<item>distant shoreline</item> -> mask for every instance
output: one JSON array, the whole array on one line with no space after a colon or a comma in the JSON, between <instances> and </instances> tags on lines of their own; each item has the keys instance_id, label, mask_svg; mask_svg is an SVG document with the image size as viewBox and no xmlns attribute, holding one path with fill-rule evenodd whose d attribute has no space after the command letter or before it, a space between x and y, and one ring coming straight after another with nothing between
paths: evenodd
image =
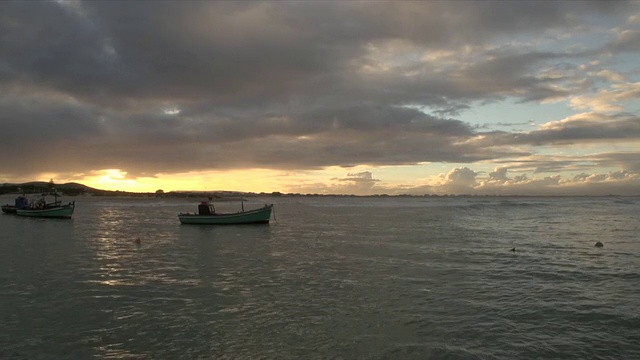
<instances>
[{"instance_id":1,"label":"distant shoreline","mask_svg":"<svg viewBox=\"0 0 640 360\"><path fill-rule=\"evenodd\" d=\"M555 194L541 195L528 195L518 194L514 195L496 194L487 195L483 194L378 194L365 195L345 194L290 193L274 192L248 192L223 190L211 191L196 191L182 190L165 192L161 190L154 192L132 192L116 190L103 190L93 188L77 183L54 184L50 182L30 182L19 184L0 184L0 195L37 194L56 192L66 196L119 197L146 197L169 198L197 198L208 197L218 200L229 200L252 197L321 197L360 198L493 198L497 197L504 198L548 198L553 197L557 198L606 197L639 197L640 194L630 195L609 194L605 195L559 195Z\"/></svg>"}]
</instances>

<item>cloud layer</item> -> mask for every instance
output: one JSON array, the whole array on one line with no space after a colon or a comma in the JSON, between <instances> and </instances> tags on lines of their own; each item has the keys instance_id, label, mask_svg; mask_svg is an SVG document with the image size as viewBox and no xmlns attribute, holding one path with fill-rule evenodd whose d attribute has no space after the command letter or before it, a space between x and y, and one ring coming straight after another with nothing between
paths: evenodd
<instances>
[{"instance_id":1,"label":"cloud layer","mask_svg":"<svg viewBox=\"0 0 640 360\"><path fill-rule=\"evenodd\" d=\"M640 10L637 2L221 2L67 2L9 2L0 4L0 127L4 136L0 144L0 159L5 180L31 177L48 171L79 177L101 169L121 169L133 177L196 171L253 168L284 170L318 170L333 166L391 166L430 163L465 164L469 171L446 174L450 183L470 185L476 163L533 174L574 170L587 174L640 170L638 158L640 134L638 69L623 62L640 51ZM509 100L524 103L566 103L575 113L524 132L498 131L460 120L460 115L485 104L495 104ZM350 174L337 182L378 187L373 175ZM548 153L572 146L590 146L591 151L563 155L560 160ZM475 187L498 186L497 178L478 173L485 183ZM623 151L597 146L619 143ZM512 123L507 114L495 123ZM503 176L501 186L516 184ZM450 191L465 190L455 185Z\"/></svg>"}]
</instances>

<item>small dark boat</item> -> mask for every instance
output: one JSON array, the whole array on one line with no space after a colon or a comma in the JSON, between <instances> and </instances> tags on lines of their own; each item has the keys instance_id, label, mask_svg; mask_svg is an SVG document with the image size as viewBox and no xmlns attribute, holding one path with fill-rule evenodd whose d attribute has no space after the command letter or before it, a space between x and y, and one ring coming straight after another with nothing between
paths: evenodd
<instances>
[{"instance_id":1,"label":"small dark boat","mask_svg":"<svg viewBox=\"0 0 640 360\"><path fill-rule=\"evenodd\" d=\"M273 207L273 204L265 205L261 208L245 211L244 210L244 204L241 212L231 213L217 213L213 205L204 200L198 207L198 214L182 213L177 216L182 224L222 225L247 224L268 224L270 219Z\"/></svg>"}]
</instances>

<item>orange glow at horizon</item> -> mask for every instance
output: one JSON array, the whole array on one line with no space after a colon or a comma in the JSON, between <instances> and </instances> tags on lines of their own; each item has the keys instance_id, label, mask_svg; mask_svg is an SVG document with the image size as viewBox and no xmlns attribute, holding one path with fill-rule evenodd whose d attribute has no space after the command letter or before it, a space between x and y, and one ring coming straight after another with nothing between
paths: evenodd
<instances>
[{"instance_id":1,"label":"orange glow at horizon","mask_svg":"<svg viewBox=\"0 0 640 360\"><path fill-rule=\"evenodd\" d=\"M277 191L283 185L278 183L278 171L258 169L223 171L214 171L192 172L176 174L159 174L155 177L127 177L127 172L116 169L104 169L96 171L97 175L89 176L75 180L87 186L103 190L134 192L154 192L161 189L166 192L173 191L217 191L221 190L255 192L270 192Z\"/></svg>"}]
</instances>

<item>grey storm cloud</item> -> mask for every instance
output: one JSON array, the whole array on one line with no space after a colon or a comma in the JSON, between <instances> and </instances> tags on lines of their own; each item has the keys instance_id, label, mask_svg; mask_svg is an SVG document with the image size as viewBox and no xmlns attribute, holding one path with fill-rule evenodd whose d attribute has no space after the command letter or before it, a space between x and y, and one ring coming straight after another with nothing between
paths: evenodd
<instances>
[{"instance_id":1,"label":"grey storm cloud","mask_svg":"<svg viewBox=\"0 0 640 360\"><path fill-rule=\"evenodd\" d=\"M478 140L479 146L518 145L544 145L577 143L598 140L602 141L611 140L626 141L640 139L640 120L637 116L626 114L609 115L603 114L588 113L567 121L557 122L544 128L526 133L512 133L501 131L486 132L484 137Z\"/></svg>"},{"instance_id":2,"label":"grey storm cloud","mask_svg":"<svg viewBox=\"0 0 640 360\"><path fill-rule=\"evenodd\" d=\"M628 30L621 33L615 41L615 42L611 44L611 49L616 52L636 52L640 51L640 31L636 30Z\"/></svg>"},{"instance_id":3,"label":"grey storm cloud","mask_svg":"<svg viewBox=\"0 0 640 360\"><path fill-rule=\"evenodd\" d=\"M492 41L520 34L546 34L552 31L571 31L588 25L582 20L588 15L623 17L634 4L627 2L379 2L161 2L59 1L0 3L0 122L4 139L0 144L0 161L18 172L54 171L78 172L119 167L134 175L236 167L303 168L360 164L391 165L437 161L465 163L527 154L519 150L469 140L479 133L471 126L452 117L474 105L513 96L527 102L566 96L572 79L546 76L538 71L548 62L579 56L566 50L556 53L510 48L484 50ZM435 52L470 47L478 50L476 61L436 70L411 58L383 72L366 72L367 67L376 67L370 52L395 43ZM543 130L524 135L507 133L490 135L498 144L531 143L596 136L598 129L585 126L581 132L576 128L555 132ZM634 48L635 34L617 39L619 49ZM638 133L631 119L619 134ZM10 151L21 145L20 155ZM46 155L38 150L47 145Z\"/></svg>"}]
</instances>

